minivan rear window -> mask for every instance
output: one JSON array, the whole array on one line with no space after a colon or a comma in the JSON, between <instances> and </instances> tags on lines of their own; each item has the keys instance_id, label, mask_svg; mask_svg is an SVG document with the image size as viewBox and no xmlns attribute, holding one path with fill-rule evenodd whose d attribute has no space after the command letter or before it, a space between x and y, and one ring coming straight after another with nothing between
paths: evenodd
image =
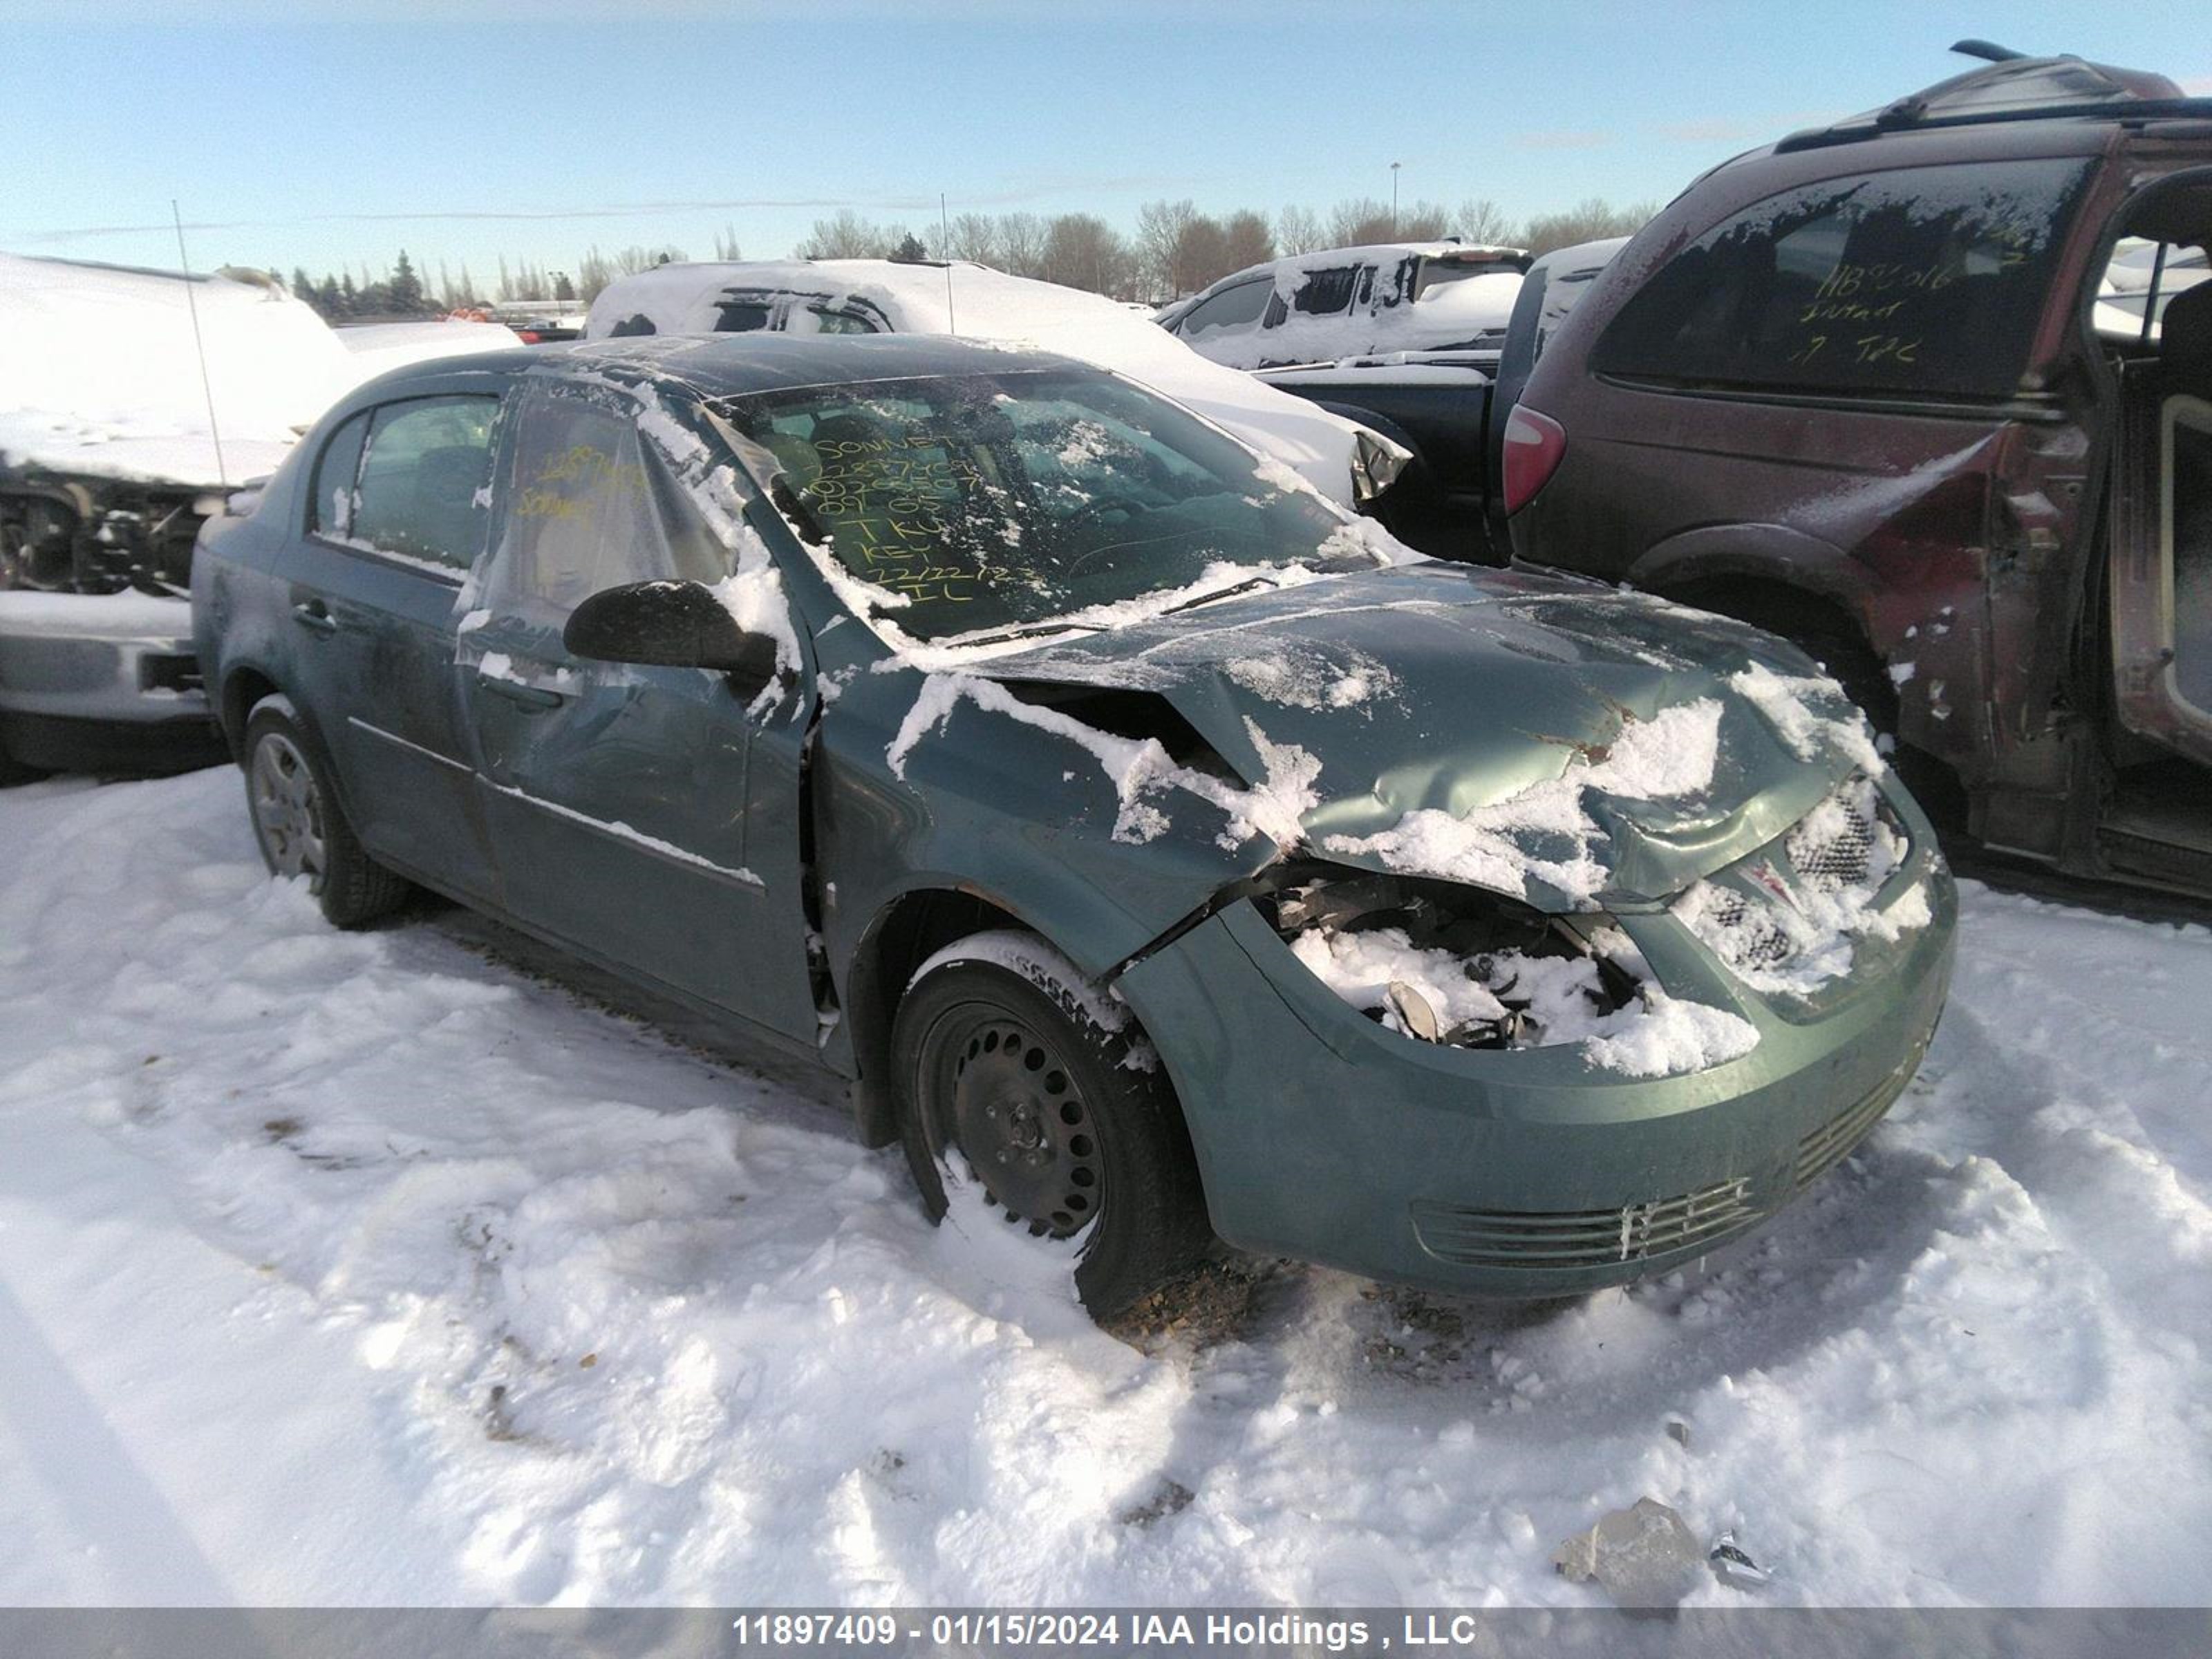
<instances>
[{"instance_id":1,"label":"minivan rear window","mask_svg":"<svg viewBox=\"0 0 2212 1659\"><path fill-rule=\"evenodd\" d=\"M1606 328L1590 357L1593 372L1632 379L1761 388L1997 399L2016 392L2072 209L2090 170L2086 161L2064 159L1921 167L1826 180L1770 197L1710 229L1649 280Z\"/></svg>"}]
</instances>

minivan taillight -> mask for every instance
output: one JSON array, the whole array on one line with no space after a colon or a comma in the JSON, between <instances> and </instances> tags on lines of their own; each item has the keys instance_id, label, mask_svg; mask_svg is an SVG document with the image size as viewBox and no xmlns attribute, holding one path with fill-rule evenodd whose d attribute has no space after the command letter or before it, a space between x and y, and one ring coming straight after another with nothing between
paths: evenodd
<instances>
[{"instance_id":1,"label":"minivan taillight","mask_svg":"<svg viewBox=\"0 0 2212 1659\"><path fill-rule=\"evenodd\" d=\"M1503 435L1501 491L1504 511L1510 515L1518 512L1547 484L1564 457L1567 434L1554 419L1518 404L1510 412Z\"/></svg>"}]
</instances>

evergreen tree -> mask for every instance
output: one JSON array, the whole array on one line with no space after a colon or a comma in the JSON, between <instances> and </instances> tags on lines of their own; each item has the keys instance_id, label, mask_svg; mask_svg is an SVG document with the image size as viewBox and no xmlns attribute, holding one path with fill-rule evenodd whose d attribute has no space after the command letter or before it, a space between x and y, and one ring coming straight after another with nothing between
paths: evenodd
<instances>
[{"instance_id":1,"label":"evergreen tree","mask_svg":"<svg viewBox=\"0 0 2212 1659\"><path fill-rule=\"evenodd\" d=\"M392 312L406 314L419 313L426 308L422 284L405 251L402 249L398 253L396 264L391 276L384 285L386 303Z\"/></svg>"},{"instance_id":2,"label":"evergreen tree","mask_svg":"<svg viewBox=\"0 0 2212 1659\"><path fill-rule=\"evenodd\" d=\"M556 273L554 283L553 297L556 300L564 301L572 301L577 297L574 286L567 272L562 271Z\"/></svg>"},{"instance_id":3,"label":"evergreen tree","mask_svg":"<svg viewBox=\"0 0 2212 1659\"><path fill-rule=\"evenodd\" d=\"M927 246L909 230L901 237L889 256L895 260L911 262L921 261L927 258Z\"/></svg>"}]
</instances>

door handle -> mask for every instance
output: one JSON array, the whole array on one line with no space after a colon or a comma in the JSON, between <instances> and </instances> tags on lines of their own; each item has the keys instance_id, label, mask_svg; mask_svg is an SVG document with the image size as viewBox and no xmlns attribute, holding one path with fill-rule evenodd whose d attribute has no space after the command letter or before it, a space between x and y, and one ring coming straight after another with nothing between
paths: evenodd
<instances>
[{"instance_id":1,"label":"door handle","mask_svg":"<svg viewBox=\"0 0 2212 1659\"><path fill-rule=\"evenodd\" d=\"M566 700L563 694L480 672L477 674L477 684L486 690L527 708L543 710L558 707Z\"/></svg>"},{"instance_id":2,"label":"door handle","mask_svg":"<svg viewBox=\"0 0 2212 1659\"><path fill-rule=\"evenodd\" d=\"M302 602L293 605L291 614L295 622L313 633L327 637L337 632L340 625L320 599Z\"/></svg>"}]
</instances>

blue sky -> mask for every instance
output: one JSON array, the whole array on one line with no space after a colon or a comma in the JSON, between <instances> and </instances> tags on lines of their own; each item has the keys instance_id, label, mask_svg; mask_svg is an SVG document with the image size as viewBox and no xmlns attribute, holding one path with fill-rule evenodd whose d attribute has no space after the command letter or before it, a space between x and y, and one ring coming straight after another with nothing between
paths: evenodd
<instances>
[{"instance_id":1,"label":"blue sky","mask_svg":"<svg viewBox=\"0 0 2212 1659\"><path fill-rule=\"evenodd\" d=\"M702 257L726 224L750 255L781 255L837 206L927 228L942 191L954 210L1097 211L1126 228L1144 200L1188 196L1210 210L1388 196L1395 160L1405 200L1494 198L1514 219L1591 196L1663 199L1713 161L1808 121L1867 107L1964 67L1944 49L1963 35L2158 70L2212 93L2212 45L2203 3L1853 0L1848 4L1389 3L1130 3L696 4L683 0L456 5L421 1L0 0L0 151L15 159L0 199L0 249L137 263L173 264L169 199L181 200L196 264L384 269L397 249L486 278L500 253L565 267L586 246L671 244Z\"/></svg>"}]
</instances>

